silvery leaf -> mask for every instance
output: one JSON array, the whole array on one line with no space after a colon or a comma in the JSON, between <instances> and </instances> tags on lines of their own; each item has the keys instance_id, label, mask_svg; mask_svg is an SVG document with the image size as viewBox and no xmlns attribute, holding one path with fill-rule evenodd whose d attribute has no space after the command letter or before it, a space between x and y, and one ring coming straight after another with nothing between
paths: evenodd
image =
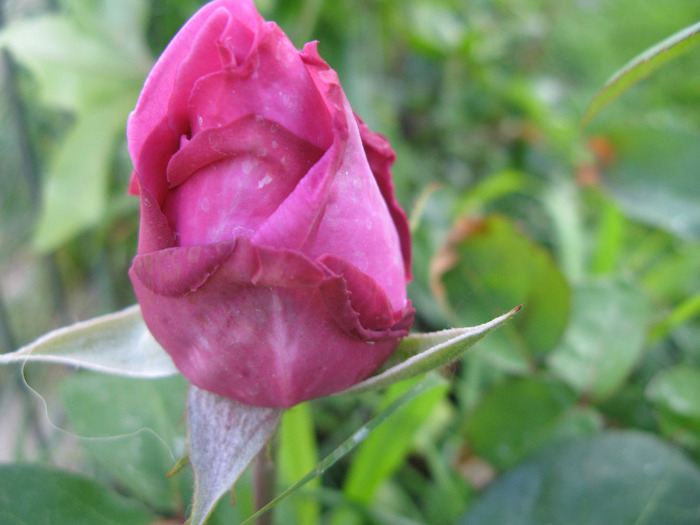
<instances>
[{"instance_id":1,"label":"silvery leaf","mask_svg":"<svg viewBox=\"0 0 700 525\"><path fill-rule=\"evenodd\" d=\"M260 407L247 405L198 388L192 385L190 389L188 401L188 420L190 459L195 475L195 484L192 513L187 523L193 525L203 524L223 494L232 489L233 485L253 459L266 444L277 426L283 409Z\"/></svg>"},{"instance_id":2,"label":"silvery leaf","mask_svg":"<svg viewBox=\"0 0 700 525\"><path fill-rule=\"evenodd\" d=\"M148 378L164 377L178 373L169 356L155 340L144 323L139 306L135 305L126 309L95 318L49 332L32 343L14 352L0 355L0 364L21 363L35 361L61 363L124 376Z\"/></svg>"},{"instance_id":3,"label":"silvery leaf","mask_svg":"<svg viewBox=\"0 0 700 525\"><path fill-rule=\"evenodd\" d=\"M517 307L507 313L484 324L473 327L458 328L423 334L413 334L404 338L383 371L337 394L354 394L388 386L393 383L410 378L448 364L462 355L475 344L489 333L502 325L512 317L521 307Z\"/></svg>"}]
</instances>

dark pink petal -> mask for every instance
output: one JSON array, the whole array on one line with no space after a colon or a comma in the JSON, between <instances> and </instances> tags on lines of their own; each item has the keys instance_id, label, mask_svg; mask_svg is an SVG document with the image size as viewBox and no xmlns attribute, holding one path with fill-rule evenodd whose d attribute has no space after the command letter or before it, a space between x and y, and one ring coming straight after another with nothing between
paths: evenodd
<instances>
[{"instance_id":1,"label":"dark pink petal","mask_svg":"<svg viewBox=\"0 0 700 525\"><path fill-rule=\"evenodd\" d=\"M178 33L156 63L148 77L141 93L136 107L129 117L127 125L127 133L129 140L129 150L136 172L141 179L141 185L148 188L149 192L161 203L167 188L161 175L164 171L170 157L178 147L181 130L173 130L170 125L172 119L168 114L168 110L171 105L171 98L181 61L192 52L192 41L198 41L206 45L206 40L216 39L226 26L229 16L225 9L217 9L212 3L198 12ZM203 31L205 35L196 36Z\"/></svg>"},{"instance_id":2,"label":"dark pink petal","mask_svg":"<svg viewBox=\"0 0 700 525\"><path fill-rule=\"evenodd\" d=\"M399 235L407 280L411 280L411 243L410 230L406 214L396 199L394 191L394 185L392 180L391 167L395 163L396 156L387 139L381 134L371 131L361 119L356 116L357 121L365 153L372 171L379 186L382 195L386 203Z\"/></svg>"},{"instance_id":3,"label":"dark pink petal","mask_svg":"<svg viewBox=\"0 0 700 525\"><path fill-rule=\"evenodd\" d=\"M299 179L323 154L323 150L295 135L275 121L253 114L247 114L227 124L204 130L189 140L183 140L178 151L170 160L167 170L167 178L171 188L179 185L196 171L214 162L230 157L248 157L264 159L279 166L283 173L294 173L293 179Z\"/></svg>"},{"instance_id":4,"label":"dark pink petal","mask_svg":"<svg viewBox=\"0 0 700 525\"><path fill-rule=\"evenodd\" d=\"M189 141L185 141L168 166L168 174L172 187L181 184L169 192L164 209L180 246L188 246L225 241L241 237L251 237L264 221L278 209L308 171L322 155L322 151L272 121L253 115L247 115L223 127L201 132Z\"/></svg>"},{"instance_id":5,"label":"dark pink petal","mask_svg":"<svg viewBox=\"0 0 700 525\"><path fill-rule=\"evenodd\" d=\"M176 365L190 381L201 388L254 405L284 407L341 390L365 378L386 360L397 344L397 338L376 337L374 341L366 341L349 333L339 325L328 310L319 286L286 287L263 284L270 277L284 275L289 267L289 260L280 265L271 252L261 255L259 284L237 282L230 277L240 273L255 273L250 262L241 264L251 253L238 259L235 251L212 275L203 267L206 279L195 292L177 296L159 294L152 287L157 265L147 264L140 268L138 255L130 274L146 322L155 338L168 350ZM293 280L310 282L318 277L312 273L302 280L296 274ZM250 244L243 251L255 250ZM246 265L249 270L240 272Z\"/></svg>"},{"instance_id":6,"label":"dark pink petal","mask_svg":"<svg viewBox=\"0 0 700 525\"><path fill-rule=\"evenodd\" d=\"M364 328L374 330L384 330L391 327L395 322L392 305L384 290L370 277L363 273L346 261L335 256L327 255L319 260L334 273L342 277L346 297L339 297L335 291L337 286L332 287L333 291L323 297L329 305L329 309L338 305L345 309L348 299L353 310L358 313L358 320ZM340 324L346 324L342 320Z\"/></svg>"},{"instance_id":7,"label":"dark pink petal","mask_svg":"<svg viewBox=\"0 0 700 525\"><path fill-rule=\"evenodd\" d=\"M336 128L334 143L321 158L304 176L290 194L257 230L252 239L257 245L307 252L306 245L314 234L325 213L329 189L336 175L344 154L347 134L342 121L336 118L334 122Z\"/></svg>"},{"instance_id":8,"label":"dark pink petal","mask_svg":"<svg viewBox=\"0 0 700 525\"><path fill-rule=\"evenodd\" d=\"M261 29L254 49L246 58L245 62L234 67L227 67L211 74L201 76L191 84L188 111L193 133L210 128L222 126L247 114L255 114L277 122L301 138L323 149L328 148L332 140L330 116L323 99L319 93L298 52L283 32L274 24L270 23Z\"/></svg>"},{"instance_id":9,"label":"dark pink petal","mask_svg":"<svg viewBox=\"0 0 700 525\"><path fill-rule=\"evenodd\" d=\"M175 245L175 240L167 219L160 208L158 201L152 196L148 189L142 187L139 188L140 200L140 221L138 253L144 253L169 248Z\"/></svg>"},{"instance_id":10,"label":"dark pink petal","mask_svg":"<svg viewBox=\"0 0 700 525\"><path fill-rule=\"evenodd\" d=\"M342 160L327 191L326 204L322 219L304 246L303 251L313 258L319 258L329 254L342 258L375 280L385 291L395 310L400 310L406 302L406 282L405 267L398 234L390 215L385 201L365 157L357 126L350 110L346 105L345 117L349 117L348 124L349 136ZM289 203L296 194L292 193L285 205Z\"/></svg>"},{"instance_id":11,"label":"dark pink petal","mask_svg":"<svg viewBox=\"0 0 700 525\"><path fill-rule=\"evenodd\" d=\"M225 243L213 244L202 246L184 247L176 247L139 255L135 257L131 270L145 287L159 295L170 297L182 297L194 292L202 286L219 268L230 256L236 245L235 240Z\"/></svg>"},{"instance_id":12,"label":"dark pink petal","mask_svg":"<svg viewBox=\"0 0 700 525\"><path fill-rule=\"evenodd\" d=\"M147 288L156 294L174 297L187 295L199 289L215 272L220 274L218 279L232 283L294 288L303 287L318 287L330 276L324 268L297 252L284 251L255 246L243 238L238 240L200 246L178 247L137 255L130 271Z\"/></svg>"},{"instance_id":13,"label":"dark pink petal","mask_svg":"<svg viewBox=\"0 0 700 525\"><path fill-rule=\"evenodd\" d=\"M396 340L407 335L416 313L408 301L400 311L394 311L384 290L370 277L341 259L331 256L326 256L321 261L338 276L325 282L321 288L321 294L330 313L343 330L363 340L370 341Z\"/></svg>"}]
</instances>

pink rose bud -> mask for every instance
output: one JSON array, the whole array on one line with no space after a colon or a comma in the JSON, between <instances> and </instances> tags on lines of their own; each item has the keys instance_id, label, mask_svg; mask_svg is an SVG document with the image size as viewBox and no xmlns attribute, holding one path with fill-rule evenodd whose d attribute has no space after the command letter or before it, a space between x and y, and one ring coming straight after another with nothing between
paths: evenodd
<instances>
[{"instance_id":1,"label":"pink rose bud","mask_svg":"<svg viewBox=\"0 0 700 525\"><path fill-rule=\"evenodd\" d=\"M129 149L135 167L130 189L141 198L140 246L129 273L147 326L184 375L198 387L254 406L285 407L345 389L372 374L388 358L412 325L414 312L405 294L410 262L410 236L405 214L395 199L390 169L395 157L386 138L369 130L354 114L334 72L319 56L314 42L299 52L275 23L263 21L251 0L217 0L206 5L180 30L154 66L128 122Z\"/></svg>"}]
</instances>

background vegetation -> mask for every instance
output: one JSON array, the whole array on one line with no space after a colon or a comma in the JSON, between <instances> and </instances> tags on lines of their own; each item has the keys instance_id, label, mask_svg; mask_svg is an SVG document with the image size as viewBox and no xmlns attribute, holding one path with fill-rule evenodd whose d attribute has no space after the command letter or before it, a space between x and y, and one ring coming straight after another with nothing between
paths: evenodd
<instances>
[{"instance_id":1,"label":"background vegetation","mask_svg":"<svg viewBox=\"0 0 700 525\"><path fill-rule=\"evenodd\" d=\"M354 109L372 128L388 135L399 156L393 173L399 199L411 216L414 240L414 280L410 287L421 331L479 324L522 303L518 317L444 372L451 382L428 390L393 415L354 452L277 508L277 523L485 524L566 523L692 524L700 522L700 140L700 51L695 49L673 60L583 126L581 117L606 80L636 54L700 19L700 4L683 0L432 0L258 0L264 17L277 21L299 47L312 38L320 40L320 53L337 70ZM201 2L190 0L6 0L2 6L0 90L0 351L9 351L58 326L122 308L135 302L126 273L137 244L137 200L124 194L131 168L125 145L124 123L154 58ZM147 523L159 519L181 520L190 497L191 473L164 477L184 450L184 380L131 380L43 365L27 365L23 376L44 402L25 387L19 368L0 369L0 516L5 501L23 500L29 523L49 523L51 512L73 523ZM409 387L402 383L381 394L311 401L288 412L273 445L280 491L302 476L365 421ZM211 523L231 523L252 513L250 481L247 477L236 486L236 507L222 503Z\"/></svg>"}]
</instances>

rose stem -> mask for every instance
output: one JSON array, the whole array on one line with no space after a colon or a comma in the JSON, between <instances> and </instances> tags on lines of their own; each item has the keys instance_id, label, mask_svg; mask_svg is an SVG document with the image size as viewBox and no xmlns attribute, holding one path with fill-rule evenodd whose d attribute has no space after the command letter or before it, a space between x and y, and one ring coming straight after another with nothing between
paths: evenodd
<instances>
[{"instance_id":1,"label":"rose stem","mask_svg":"<svg viewBox=\"0 0 700 525\"><path fill-rule=\"evenodd\" d=\"M253 486L256 511L260 509L271 500L272 496L274 479L274 466L269 456L267 447L264 447L257 455L254 461L253 482ZM265 512L255 520L257 525L272 525L272 512Z\"/></svg>"}]
</instances>

